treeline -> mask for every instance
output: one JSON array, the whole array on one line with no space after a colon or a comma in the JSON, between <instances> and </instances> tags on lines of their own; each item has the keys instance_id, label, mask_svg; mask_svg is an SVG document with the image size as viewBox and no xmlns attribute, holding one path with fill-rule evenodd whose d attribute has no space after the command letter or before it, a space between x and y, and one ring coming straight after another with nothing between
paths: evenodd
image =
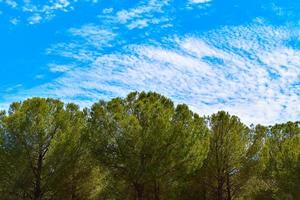
<instances>
[{"instance_id":1,"label":"treeline","mask_svg":"<svg viewBox=\"0 0 300 200\"><path fill-rule=\"evenodd\" d=\"M300 122L292 122L266 127L260 125L248 127L237 117L221 111L208 117L202 117L190 110L187 105L176 105L169 99L156 93L143 93L131 93L125 98L116 98L109 101L101 101L82 111L76 104L67 104L55 99L34 98L18 103L12 103L8 111L0 113L0 199L7 200L125 200L274 200L300 200Z\"/></svg>"}]
</instances>

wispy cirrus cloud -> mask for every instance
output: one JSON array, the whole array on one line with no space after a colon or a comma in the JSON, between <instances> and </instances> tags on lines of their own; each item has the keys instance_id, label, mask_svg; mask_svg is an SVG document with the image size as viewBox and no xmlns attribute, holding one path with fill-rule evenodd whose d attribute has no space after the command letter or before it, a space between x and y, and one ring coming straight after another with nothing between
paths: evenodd
<instances>
[{"instance_id":1,"label":"wispy cirrus cloud","mask_svg":"<svg viewBox=\"0 0 300 200\"><path fill-rule=\"evenodd\" d=\"M63 73L71 70L73 67L72 65L61 65L52 63L48 65L49 69L52 73Z\"/></svg>"},{"instance_id":2,"label":"wispy cirrus cloud","mask_svg":"<svg viewBox=\"0 0 300 200\"><path fill-rule=\"evenodd\" d=\"M54 17L55 17L58 12L68 12L75 9L74 8L75 4L79 1L75 0L56 0L46 1L24 0L18 1L12 0L0 0L0 5L2 4L1 3L6 5L16 11L16 17L22 14L25 14L24 18L26 18L26 22L31 25L38 24L45 21L48 21ZM93 0L81 0L81 2L85 2L96 3L99 1Z\"/></svg>"},{"instance_id":3,"label":"wispy cirrus cloud","mask_svg":"<svg viewBox=\"0 0 300 200\"><path fill-rule=\"evenodd\" d=\"M268 19L255 16L254 21L240 24L236 23L226 26L228 20L221 21L217 26L201 29L201 12L197 8L211 8L217 0L188 0L176 7L172 1L143 0L125 9L106 7L98 17L99 21L68 29L66 33L70 38L54 44L47 49L47 54L58 59L47 65L49 70L56 78L41 85L20 90L4 97L8 102L20 97L42 96L59 98L68 101L74 101L84 107L101 98L106 99L118 96L125 96L128 92L137 90L156 91L168 96L178 103L186 103L200 114L210 114L219 110L226 110L241 117L244 122L269 124L289 120L300 120L300 114L299 100L300 94L300 59L299 38L300 29L296 26L282 25L274 25L267 23ZM186 22L197 21L192 27ZM204 18L213 21L220 17L212 18L208 17ZM180 16L188 17L181 22ZM65 7L70 10L73 4ZM173 27L166 31L165 27ZM177 14L173 19L173 13Z\"/></svg>"},{"instance_id":4,"label":"wispy cirrus cloud","mask_svg":"<svg viewBox=\"0 0 300 200\"><path fill-rule=\"evenodd\" d=\"M11 0L0 0L0 3L3 3L12 8L16 8L18 5L17 1Z\"/></svg>"},{"instance_id":5,"label":"wispy cirrus cloud","mask_svg":"<svg viewBox=\"0 0 300 200\"><path fill-rule=\"evenodd\" d=\"M78 28L73 28L69 29L69 33L76 37L80 37L84 39L88 45L92 45L100 48L104 46L109 46L110 41L114 40L117 34L110 30L96 26L92 24L88 24Z\"/></svg>"},{"instance_id":6,"label":"wispy cirrus cloud","mask_svg":"<svg viewBox=\"0 0 300 200\"><path fill-rule=\"evenodd\" d=\"M87 24L83 26L78 28L71 28L66 32L76 39L71 42L63 42L52 45L51 47L47 49L47 54L56 55L62 56L67 58L76 60L76 62L91 62L95 60L99 56L103 53L103 49L108 48L112 46L112 41L116 39L117 34L112 31L97 25L91 24Z\"/></svg>"},{"instance_id":7,"label":"wispy cirrus cloud","mask_svg":"<svg viewBox=\"0 0 300 200\"><path fill-rule=\"evenodd\" d=\"M188 0L187 8L190 9L197 8L204 9L210 6L213 2L213 0Z\"/></svg>"},{"instance_id":8,"label":"wispy cirrus cloud","mask_svg":"<svg viewBox=\"0 0 300 200\"><path fill-rule=\"evenodd\" d=\"M37 14L35 14L27 18L28 23L31 24L31 25L40 23L43 19L41 15Z\"/></svg>"},{"instance_id":9,"label":"wispy cirrus cloud","mask_svg":"<svg viewBox=\"0 0 300 200\"><path fill-rule=\"evenodd\" d=\"M11 18L10 21L11 24L16 25L18 24L20 20L18 19L20 18L15 17L13 18Z\"/></svg>"},{"instance_id":10,"label":"wispy cirrus cloud","mask_svg":"<svg viewBox=\"0 0 300 200\"><path fill-rule=\"evenodd\" d=\"M170 4L170 0L147 0L145 1L140 1L137 6L133 7L134 8L124 9L120 10L115 13L112 13L114 9L104 9L103 11L103 15L98 16L107 20L111 23L120 24L124 25L129 29L143 29L151 25L160 24L162 23L167 24L171 17L166 15L166 7Z\"/></svg>"},{"instance_id":11,"label":"wispy cirrus cloud","mask_svg":"<svg viewBox=\"0 0 300 200\"><path fill-rule=\"evenodd\" d=\"M100 98L106 99L117 96L125 96L128 92L136 90L156 91L168 96L178 103L186 103L201 114L210 114L218 110L223 109L242 117L242 120L248 123L261 123L268 124L282 121L299 119L300 109L299 105L300 77L300 51L288 45L286 41L300 30L287 31L286 27L277 27L255 24L245 26L230 26L196 35L174 36L160 43L160 45L148 43L142 44L125 44L120 51L104 55L103 53L95 54L93 50L84 49L94 56L93 59L86 58L87 64L70 69L53 82L38 87L25 92L29 94L50 96L78 102L83 105L87 105ZM93 35L94 31L81 33L85 30L93 30L98 28L84 28L73 31L74 35L82 37L85 41L94 41L102 38L97 35ZM73 49L67 53L63 47L58 53L62 56L80 55L82 49L78 48ZM86 44L81 47L86 49Z\"/></svg>"},{"instance_id":12,"label":"wispy cirrus cloud","mask_svg":"<svg viewBox=\"0 0 300 200\"><path fill-rule=\"evenodd\" d=\"M190 3L199 4L207 3L213 1L211 0L190 0Z\"/></svg>"}]
</instances>

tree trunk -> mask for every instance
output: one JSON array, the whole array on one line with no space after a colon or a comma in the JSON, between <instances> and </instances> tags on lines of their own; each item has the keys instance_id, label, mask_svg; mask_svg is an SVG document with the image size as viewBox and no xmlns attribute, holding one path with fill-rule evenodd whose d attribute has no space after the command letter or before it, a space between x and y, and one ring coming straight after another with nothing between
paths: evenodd
<instances>
[{"instance_id":1,"label":"tree trunk","mask_svg":"<svg viewBox=\"0 0 300 200\"><path fill-rule=\"evenodd\" d=\"M232 199L231 195L231 191L230 180L229 174L228 173L226 178L227 190L227 200L231 200Z\"/></svg>"},{"instance_id":2,"label":"tree trunk","mask_svg":"<svg viewBox=\"0 0 300 200\"><path fill-rule=\"evenodd\" d=\"M76 181L77 181L74 177L72 172L71 179L71 200L73 200L77 199L76 190Z\"/></svg>"},{"instance_id":3,"label":"tree trunk","mask_svg":"<svg viewBox=\"0 0 300 200\"><path fill-rule=\"evenodd\" d=\"M223 178L222 176L220 181L220 179L218 180L217 193L217 200L223 200L223 185L224 183Z\"/></svg>"},{"instance_id":4,"label":"tree trunk","mask_svg":"<svg viewBox=\"0 0 300 200\"><path fill-rule=\"evenodd\" d=\"M158 183L157 182L156 180L154 185L155 189L155 193L154 191L155 199L156 200L160 200L160 188Z\"/></svg>"},{"instance_id":5,"label":"tree trunk","mask_svg":"<svg viewBox=\"0 0 300 200\"><path fill-rule=\"evenodd\" d=\"M134 184L135 192L135 199L138 200L144 200L144 185L142 184L136 183Z\"/></svg>"},{"instance_id":6,"label":"tree trunk","mask_svg":"<svg viewBox=\"0 0 300 200\"><path fill-rule=\"evenodd\" d=\"M207 185L205 184L206 182L205 180L203 183L203 199L206 200L207 200Z\"/></svg>"},{"instance_id":7,"label":"tree trunk","mask_svg":"<svg viewBox=\"0 0 300 200\"><path fill-rule=\"evenodd\" d=\"M41 178L42 166L43 158L41 153L38 158L37 166L35 172L35 177L34 194L34 198L32 199L37 200L41 200L42 195L41 184Z\"/></svg>"}]
</instances>

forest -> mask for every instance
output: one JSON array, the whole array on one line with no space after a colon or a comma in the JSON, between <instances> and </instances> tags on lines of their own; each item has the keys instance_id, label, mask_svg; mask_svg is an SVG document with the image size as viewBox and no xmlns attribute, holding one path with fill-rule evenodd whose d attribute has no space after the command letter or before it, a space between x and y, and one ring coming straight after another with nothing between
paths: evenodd
<instances>
[{"instance_id":1,"label":"forest","mask_svg":"<svg viewBox=\"0 0 300 200\"><path fill-rule=\"evenodd\" d=\"M133 92L122 98L115 98L108 101L101 100L88 108L81 108L75 104L49 98L31 98L21 102L11 103L9 110L0 112L0 200L7 200L198 200L300 200L300 122L289 122L267 126L259 125L246 125L239 118L223 110L209 116L202 116L194 112L185 104L176 104L170 99L154 92Z\"/></svg>"}]
</instances>

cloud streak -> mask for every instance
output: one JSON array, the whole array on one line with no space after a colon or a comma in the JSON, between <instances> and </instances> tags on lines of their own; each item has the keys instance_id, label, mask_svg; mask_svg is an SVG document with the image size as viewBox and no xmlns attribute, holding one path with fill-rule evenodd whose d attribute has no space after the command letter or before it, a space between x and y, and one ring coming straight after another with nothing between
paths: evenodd
<instances>
[{"instance_id":1,"label":"cloud streak","mask_svg":"<svg viewBox=\"0 0 300 200\"><path fill-rule=\"evenodd\" d=\"M92 58L79 56L87 45L75 48L68 52L63 48L58 52L62 56L76 55L79 60L86 61L86 65L66 70L62 67L64 75L52 82L25 92L34 95L41 95L62 98L68 101L76 101L84 105L88 105L92 102L101 98L107 99L117 96L123 96L132 91L137 90L156 91L168 96L178 103L186 103L201 114L210 114L221 109L226 110L241 117L247 123L262 123L267 124L289 120L298 120L300 111L299 103L300 61L300 51L286 45L286 41L293 36L286 28L252 24L248 26L232 26L206 32L200 35L174 36L159 45L153 44L132 44L124 45L122 51L103 55L100 50L98 55L92 50L85 49ZM93 34L106 32L90 25L77 29L71 29L72 34L94 44L103 41L101 34Z\"/></svg>"},{"instance_id":2,"label":"cloud streak","mask_svg":"<svg viewBox=\"0 0 300 200\"><path fill-rule=\"evenodd\" d=\"M211 2L211 0L190 0L190 3L197 4L201 4Z\"/></svg>"},{"instance_id":3,"label":"cloud streak","mask_svg":"<svg viewBox=\"0 0 300 200\"><path fill-rule=\"evenodd\" d=\"M147 0L145 1L140 1L140 3L136 6L132 8L128 9L124 9L120 10L113 14L112 13L113 9L104 9L103 11L103 15L98 16L107 20L111 23L125 25L129 30L136 29L143 29L151 25L161 24L162 23L166 23L171 20L169 17L165 17L166 13L166 7L168 7L170 3L170 0Z\"/></svg>"},{"instance_id":4,"label":"cloud streak","mask_svg":"<svg viewBox=\"0 0 300 200\"><path fill-rule=\"evenodd\" d=\"M26 19L27 23L32 25L51 20L53 18L56 16L57 12L68 12L75 9L74 8L75 4L79 1L75 0L56 0L36 2L37 1L27 0L18 1L10 0L0 0L0 5L4 4L8 6L15 11L17 11L17 15L16 17L20 15L25 14ZM98 2L94 0L81 0L81 2L86 2L94 4Z\"/></svg>"},{"instance_id":5,"label":"cloud streak","mask_svg":"<svg viewBox=\"0 0 300 200\"><path fill-rule=\"evenodd\" d=\"M300 28L285 25L279 26L268 24L261 18L256 18L255 22L239 25L222 25L215 28L200 30L189 29L172 18L172 12L189 17L196 13L195 22L199 17L197 9L191 9L194 5L198 8L211 8L216 1L200 0L187 0L181 8L172 6L171 1L144 0L127 9L103 8L99 17L101 22L90 23L68 29L65 33L71 38L54 44L47 49L47 54L55 57L58 61L47 64L49 72L56 78L50 81L32 88L20 90L4 97L8 101L16 100L15 96L22 97L41 96L58 98L68 101L74 101L83 106L87 106L99 99L108 99L118 96L123 96L132 91L157 91L171 98L178 103L185 103L200 114L210 114L219 110L226 110L241 117L244 122L270 124L283 121L300 119L300 49L292 42L299 42ZM71 9L73 4L63 1L59 1L61 6L51 4L45 9L43 5L34 11L56 8L62 11ZM38 12L32 12L32 16L45 16ZM44 19L38 18L37 23ZM166 31L165 27L172 27ZM34 19L29 20L34 23Z\"/></svg>"}]
</instances>

